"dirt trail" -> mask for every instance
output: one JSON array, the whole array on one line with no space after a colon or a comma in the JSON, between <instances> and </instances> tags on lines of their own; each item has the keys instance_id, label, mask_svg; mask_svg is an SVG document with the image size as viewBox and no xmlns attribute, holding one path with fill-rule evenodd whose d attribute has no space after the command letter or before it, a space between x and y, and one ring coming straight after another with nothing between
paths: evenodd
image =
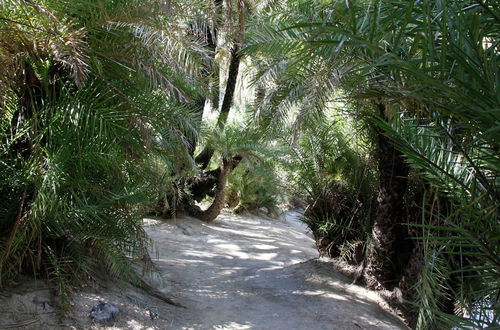
<instances>
[{"instance_id":1,"label":"dirt trail","mask_svg":"<svg viewBox=\"0 0 500 330\"><path fill-rule=\"evenodd\" d=\"M315 259L318 254L313 245L313 239L307 235L305 226L296 219L297 213L289 213L282 219L266 219L253 216L238 216L223 213L213 224L208 225L194 219L186 218L160 223L151 219L147 231L155 243L158 255L157 264L172 285L164 289L188 307L184 310L176 310L170 325L174 329L374 329L407 329L400 321L380 307L382 300L374 293L350 284L350 279L333 270L331 264Z\"/></svg>"},{"instance_id":2,"label":"dirt trail","mask_svg":"<svg viewBox=\"0 0 500 330\"><path fill-rule=\"evenodd\" d=\"M383 302L375 293L350 284L350 279L335 271L329 262L316 259L318 253L313 246L313 239L307 235L305 226L296 219L297 213L288 213L284 219L267 219L254 216L239 216L223 213L211 226L191 218L164 221L145 219L145 227L154 244L153 256L160 270L149 277L149 282L188 308L178 308L145 294L132 286L112 282L106 283L98 282L75 293L71 300L71 312L61 319L57 316L48 289L41 281L25 283L14 289L0 292L0 328L37 329L262 329L280 330L349 329L407 329L398 319L381 308ZM108 324L94 323L89 317L90 309L101 301L113 304L120 309L116 319Z\"/></svg>"}]
</instances>

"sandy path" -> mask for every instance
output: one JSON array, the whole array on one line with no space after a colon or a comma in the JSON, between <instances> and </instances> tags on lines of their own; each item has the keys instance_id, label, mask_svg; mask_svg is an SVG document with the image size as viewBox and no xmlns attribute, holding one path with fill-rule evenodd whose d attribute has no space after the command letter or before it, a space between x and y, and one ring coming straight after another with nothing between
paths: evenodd
<instances>
[{"instance_id":1,"label":"sandy path","mask_svg":"<svg viewBox=\"0 0 500 330\"><path fill-rule=\"evenodd\" d=\"M16 288L0 291L0 328L18 328L38 330L69 329L128 329L133 330L156 329L269 329L273 330L354 329L405 329L404 325L380 307L382 300L374 293L350 284L350 280L334 270L331 264L325 261L314 259L317 255L312 238L305 234L306 228L289 213L285 220L272 220L249 216L221 215L212 226L190 218L166 221L145 219L146 229L155 244L159 272L154 272L147 278L150 283L185 305L186 309L175 307L149 295L128 284L117 281L95 282L75 292L71 298L71 310L60 320L52 303L50 292L43 281L28 281ZM90 309L101 301L116 305L120 311L115 320L105 324L94 323L89 317Z\"/></svg>"},{"instance_id":2,"label":"sandy path","mask_svg":"<svg viewBox=\"0 0 500 330\"><path fill-rule=\"evenodd\" d=\"M313 241L305 232L305 227L293 217L297 214L289 213L285 219L277 220L264 219L253 216L237 216L223 213L211 226L194 219L186 218L162 222L146 220L146 230L155 243L159 268L170 284L162 289L185 305L187 309L171 309L169 327L176 329L348 329L405 329L404 325L378 305L381 301L376 294L350 284L350 280L333 270L328 263L310 259L319 255L313 246Z\"/></svg>"}]
</instances>

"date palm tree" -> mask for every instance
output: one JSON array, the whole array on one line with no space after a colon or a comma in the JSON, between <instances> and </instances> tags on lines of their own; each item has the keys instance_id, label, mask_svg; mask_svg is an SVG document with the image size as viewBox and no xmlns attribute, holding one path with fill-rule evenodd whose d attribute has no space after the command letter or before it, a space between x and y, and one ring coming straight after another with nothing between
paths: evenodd
<instances>
[{"instance_id":1,"label":"date palm tree","mask_svg":"<svg viewBox=\"0 0 500 330\"><path fill-rule=\"evenodd\" d=\"M227 53L227 78L225 82L224 92L219 110L219 100L220 76L218 72L221 68L217 65L213 65L210 75L215 77L214 85L215 93L212 99L211 106L216 106L218 111L215 127L219 134L223 134L232 108L242 56L239 51L244 43L244 37L246 17L250 15L250 3L240 0L234 1L230 0L224 1L215 0L213 6L212 29L206 29L202 30L208 45L221 58L221 54ZM198 146L201 150L194 159L200 171L197 176L190 179L188 183L189 193L182 196L182 207L188 214L204 221L211 222L218 216L224 204L224 195L228 177L242 159L242 154L226 155L219 161L219 166L215 169L206 170L213 156L217 152L210 143L203 144L204 140L198 140ZM213 204L204 212L194 204L194 200L200 201L215 191L215 198ZM200 104L204 104L207 98L204 98Z\"/></svg>"},{"instance_id":2,"label":"date palm tree","mask_svg":"<svg viewBox=\"0 0 500 330\"><path fill-rule=\"evenodd\" d=\"M371 247L365 258L365 277L372 286L390 288L397 285L403 288L407 298L417 302L420 310L412 319L419 328L435 327L439 321L450 321L456 325L495 324L498 313L498 253L498 157L493 156L498 148L497 129L499 118L498 67L499 53L498 48L499 14L492 1L335 1L331 3L292 1L271 12L266 22L258 25L253 33L253 44L246 51L261 57L261 68L255 80L267 89L256 112L264 122L280 122L292 105L300 104L303 114L298 118L307 118L307 114L321 109L325 103L341 96L359 110L355 113L374 125L379 166L379 204L373 226ZM464 310L474 317L459 319L452 314L463 315ZM423 184L407 180L410 173ZM414 209L413 215L407 214L405 208Z\"/></svg>"},{"instance_id":3,"label":"date palm tree","mask_svg":"<svg viewBox=\"0 0 500 330\"><path fill-rule=\"evenodd\" d=\"M141 258L147 253L148 240L141 225L142 206L156 196L159 186L155 182L162 177L171 182L173 177L192 167L186 141L199 134L188 102L204 91L202 69L207 57L200 44L179 27L189 13L188 9L174 2L143 0L119 2L105 0L49 1L44 2L9 0L0 2L0 64L3 69L0 81L0 140L0 190L3 197L0 203L0 281L4 286L20 272L45 274L56 290L66 297L67 287L101 270L141 283L130 264L130 257Z\"/></svg>"}]
</instances>

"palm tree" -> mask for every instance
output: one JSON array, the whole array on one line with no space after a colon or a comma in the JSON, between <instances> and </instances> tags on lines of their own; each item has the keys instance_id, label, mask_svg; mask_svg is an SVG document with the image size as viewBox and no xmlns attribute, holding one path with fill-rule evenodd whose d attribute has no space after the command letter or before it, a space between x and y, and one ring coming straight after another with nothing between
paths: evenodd
<instances>
[{"instance_id":1,"label":"palm tree","mask_svg":"<svg viewBox=\"0 0 500 330\"><path fill-rule=\"evenodd\" d=\"M493 133L498 122L498 86L494 82L498 72L498 12L492 3L480 1L405 2L397 1L336 2L332 4L290 1L291 14L285 11L270 16L269 21L254 32L253 38L255 45L247 49L263 56L264 69L257 76L261 80L268 78L277 87L265 96L259 111L261 118L273 118L280 106L301 103L313 89L312 96L320 90L319 105L334 96L331 90L340 87L349 100L358 106L376 126L379 166L379 206L374 221L371 250L366 257L365 275L372 285L392 288L400 279L409 299L419 302L418 326L424 328L436 321L436 314L450 321L455 302L469 312L480 306L498 306L495 296L498 274L496 262L498 255L497 233L498 163L490 157L498 147ZM409 167L414 175L424 181L423 188L418 188L425 204L418 208L421 218L408 216L402 207L419 201L403 200L407 194ZM481 322L493 324L494 319L482 313L479 320L453 320L454 324ZM472 289L469 281L479 276L496 279ZM412 233L420 239L404 245ZM472 228L469 224L481 222L488 227ZM407 284L418 282L417 294ZM444 278L447 274L461 274L448 281ZM466 206L463 201L471 199L475 202ZM413 222L427 219L423 226ZM411 231L403 223L412 222ZM456 255L466 258L457 263ZM415 262L424 257L424 263ZM282 21L286 15L292 18Z\"/></svg>"},{"instance_id":2,"label":"palm tree","mask_svg":"<svg viewBox=\"0 0 500 330\"><path fill-rule=\"evenodd\" d=\"M371 59L379 55L380 50L367 47L358 47L354 44L349 44L349 38L354 34L358 39L368 35L374 40L383 40L386 31L371 31L371 15L367 15L360 27L351 18L365 14L365 6L353 4L349 7L338 2L334 8L335 16L328 14L326 9L310 3L298 2L293 8L324 22L320 23L281 23L282 29L264 27L264 34L258 29L254 37L259 52L279 53L281 55L256 76L261 80L281 74L274 85L278 87L261 103L259 110L260 116L265 118L267 113L276 113L273 109L277 106L289 107L293 103L300 103L303 109L313 113L322 109L329 100L335 97L333 89L341 87L352 99L364 100L363 109L365 116L374 114L387 121L390 115L382 96L369 78L374 77L384 77L384 70L369 67ZM403 206L403 197L406 191L409 169L400 151L396 149L383 132L375 127L379 175L378 209L373 226L373 238L365 274L372 287L391 287L397 284L401 275L397 259L408 259L395 254L395 245L401 246L407 237L400 224L407 217ZM306 118L308 114L304 113L298 119ZM411 253L411 244L407 249L406 254ZM370 95L359 95L362 92ZM359 72L360 68L367 72ZM331 88L320 88L324 86Z\"/></svg>"},{"instance_id":3,"label":"palm tree","mask_svg":"<svg viewBox=\"0 0 500 330\"><path fill-rule=\"evenodd\" d=\"M197 176L188 181L189 193L181 197L182 208L190 215L209 222L213 221L220 212L224 205L224 193L228 177L234 168L240 163L242 155L237 154L225 157L220 162L220 166L214 170L206 170L213 156L216 151L207 143L195 158L195 162L201 171ZM221 14L225 15L224 38L229 49L228 69L224 95L217 119L215 129L223 132L225 128L233 102L241 59L240 49L244 41L245 20L248 10L247 5L244 1L238 0L234 11L232 1L225 1L226 12L222 14L222 1L214 1L213 7L215 15L213 19L214 25L212 32L206 33L207 44L216 53L217 46L223 47L221 40ZM202 211L194 205L193 199L199 201L203 200L207 195L211 195L215 190L215 198L211 207L207 211ZM214 65L212 75L219 79L218 66ZM218 92L219 82L215 81L217 102L211 102L218 105ZM233 22L233 14L237 17Z\"/></svg>"},{"instance_id":4,"label":"palm tree","mask_svg":"<svg viewBox=\"0 0 500 330\"><path fill-rule=\"evenodd\" d=\"M5 70L0 80L1 109L0 190L4 197L0 204L0 277L3 286L20 272L44 273L53 285L65 297L69 286L104 268L109 274L142 283L130 264L129 257L141 257L147 254L148 239L141 226L142 206L151 200L159 188L155 181L158 177L171 177L190 165L189 154L185 141L198 134L191 111L185 101L203 90L203 84L197 83L205 57L196 43L184 38L184 32L177 28L185 12L153 0L128 2L102 1L74 1L64 4L58 1L37 2L12 0L1 2L0 61Z\"/></svg>"}]
</instances>

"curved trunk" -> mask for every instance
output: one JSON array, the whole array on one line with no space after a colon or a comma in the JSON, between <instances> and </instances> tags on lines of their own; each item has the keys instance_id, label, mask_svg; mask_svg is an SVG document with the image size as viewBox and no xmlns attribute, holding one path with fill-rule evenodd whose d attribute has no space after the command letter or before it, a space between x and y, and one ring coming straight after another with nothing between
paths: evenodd
<instances>
[{"instance_id":1,"label":"curved trunk","mask_svg":"<svg viewBox=\"0 0 500 330\"><path fill-rule=\"evenodd\" d=\"M229 176L236 166L242 161L242 157L238 155L231 158L225 158L222 160L222 164L219 169L218 169L213 172L217 174L216 181L216 187L215 191L214 200L211 206L207 210L203 211L200 208L193 204L188 205L186 209L189 215L197 218L201 220L209 223L214 221L220 213L224 206L225 202L225 190L227 182Z\"/></svg>"},{"instance_id":2,"label":"curved trunk","mask_svg":"<svg viewBox=\"0 0 500 330\"><path fill-rule=\"evenodd\" d=\"M221 167L221 171L217 182L215 196L214 200L211 206L206 210L202 213L200 219L206 222L213 222L220 213L224 206L225 200L225 190L228 178L233 168L232 164L224 159Z\"/></svg>"},{"instance_id":3,"label":"curved trunk","mask_svg":"<svg viewBox=\"0 0 500 330\"><path fill-rule=\"evenodd\" d=\"M228 72L228 77L226 85L225 93L219 116L217 122L217 127L222 131L225 125L233 102L234 92L235 92L241 56L238 52L239 52L239 47L236 43L231 50L231 57ZM206 169L214 153L213 149L207 147L196 157L195 162L199 165L202 170Z\"/></svg>"}]
</instances>

